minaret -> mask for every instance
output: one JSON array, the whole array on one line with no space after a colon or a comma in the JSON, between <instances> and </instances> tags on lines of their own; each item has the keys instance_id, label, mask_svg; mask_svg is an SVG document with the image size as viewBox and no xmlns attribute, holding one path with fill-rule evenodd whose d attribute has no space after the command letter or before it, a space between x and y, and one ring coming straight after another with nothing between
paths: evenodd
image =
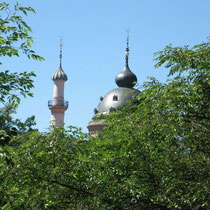
<instances>
[{"instance_id":1,"label":"minaret","mask_svg":"<svg viewBox=\"0 0 210 210\"><path fill-rule=\"evenodd\" d=\"M51 126L55 127L64 125L64 113L68 108L68 101L65 101L64 98L64 84L67 80L68 79L66 74L65 73L62 68L62 45L63 47L62 40L61 39L60 47L59 66L56 72L52 75L52 79L54 82L53 96L53 100L48 101L48 106L51 111Z\"/></svg>"}]
</instances>

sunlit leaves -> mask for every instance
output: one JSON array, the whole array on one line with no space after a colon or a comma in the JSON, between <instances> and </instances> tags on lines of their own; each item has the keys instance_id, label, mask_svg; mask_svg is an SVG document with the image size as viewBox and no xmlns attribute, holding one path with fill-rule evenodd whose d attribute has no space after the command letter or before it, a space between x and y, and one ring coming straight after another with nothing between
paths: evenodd
<instances>
[{"instance_id":1,"label":"sunlit leaves","mask_svg":"<svg viewBox=\"0 0 210 210\"><path fill-rule=\"evenodd\" d=\"M16 56L20 56L23 52L29 58L40 61L44 59L35 53L35 51L31 49L33 43L33 39L31 35L31 29L29 25L24 21L24 16L31 12L35 12L33 8L29 7L24 7L17 3L15 4L14 8L7 3L4 2L0 4L0 57L7 56L11 57ZM12 103L16 105L20 103L20 95L25 96L23 97L30 96L34 96L30 91L33 86L33 80L30 78L36 75L32 72L28 73L27 72L19 73L12 73L7 70L0 72L0 101L3 103L7 102Z\"/></svg>"},{"instance_id":2,"label":"sunlit leaves","mask_svg":"<svg viewBox=\"0 0 210 210\"><path fill-rule=\"evenodd\" d=\"M33 88L33 80L30 78L35 76L34 72L26 73L28 72L18 73L11 73L7 70L8 71L0 72L0 101L3 102L8 101L6 102L13 103L19 103L20 101L20 96L21 94L22 96L26 97L27 95L32 96L32 94L30 91L31 88ZM20 95L18 95L16 94L19 93Z\"/></svg>"},{"instance_id":3,"label":"sunlit leaves","mask_svg":"<svg viewBox=\"0 0 210 210\"><path fill-rule=\"evenodd\" d=\"M103 135L104 155L104 167L109 174L105 182L108 190L120 202L116 204L122 208L143 209L165 209L169 208L174 209L191 209L206 208L208 205L208 192L207 187L208 183L209 159L210 113L209 94L210 90L209 79L210 66L209 65L210 55L209 51L210 47L209 42L207 42L189 49L188 46L176 48L169 46L156 55L157 67L165 64L170 71L170 75L177 75L170 79L166 84L162 84L153 78L148 82L143 84L143 90L137 99L138 103L131 104L121 108L107 117L106 122L108 125ZM123 191L124 197L122 197L121 191ZM116 189L111 186L118 186Z\"/></svg>"},{"instance_id":4,"label":"sunlit leaves","mask_svg":"<svg viewBox=\"0 0 210 210\"><path fill-rule=\"evenodd\" d=\"M28 12L35 12L33 8L29 7L23 7L17 3L15 5L13 11L9 4L4 3L0 3L0 10L1 14L0 21L0 28L1 36L0 41L1 45L0 52L0 56L19 56L19 51L21 51L27 55L29 57L31 57L36 60L43 60L43 58L38 55L37 56L34 52L30 50L31 45L32 47L33 39L30 34L31 30L30 26L24 21L22 14L24 15L28 15Z\"/></svg>"},{"instance_id":5,"label":"sunlit leaves","mask_svg":"<svg viewBox=\"0 0 210 210\"><path fill-rule=\"evenodd\" d=\"M0 188L1 196L0 203L8 208L43 209L47 208L58 209L152 209L208 209L209 203L209 176L210 162L209 157L210 115L209 94L210 90L209 81L209 43L204 43L190 49L186 46L177 48L168 47L159 54L157 67L166 63L172 77L165 83L161 83L153 78L143 84L141 94L130 103L105 117L107 125L102 134L97 138L89 138L78 129L71 127L66 130L62 128L55 128L49 133L32 132L17 136L10 143L10 147L5 147L11 154L13 164L6 163L5 158L0 156L0 164L2 184Z\"/></svg>"}]
</instances>

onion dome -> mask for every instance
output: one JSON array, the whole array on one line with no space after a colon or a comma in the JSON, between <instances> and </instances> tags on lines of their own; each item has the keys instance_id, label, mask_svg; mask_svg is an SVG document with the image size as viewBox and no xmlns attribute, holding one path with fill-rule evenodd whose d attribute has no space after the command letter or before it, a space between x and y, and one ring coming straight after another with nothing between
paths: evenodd
<instances>
[{"instance_id":1,"label":"onion dome","mask_svg":"<svg viewBox=\"0 0 210 210\"><path fill-rule=\"evenodd\" d=\"M98 107L94 109L94 113L96 117L101 115L99 114L108 114L113 111L117 110L120 106L122 106L126 104L128 100L130 100L135 97L140 93L140 91L133 88L137 82L137 78L135 74L131 72L128 65L129 49L128 45L129 41L128 36L127 38L127 42L126 55L125 53L126 59L126 64L122 72L121 72L116 76L115 80L118 86L118 88L116 88L107 93L104 97L100 97L100 101Z\"/></svg>"},{"instance_id":2,"label":"onion dome","mask_svg":"<svg viewBox=\"0 0 210 210\"><path fill-rule=\"evenodd\" d=\"M127 46L125 54L126 64L123 70L119 73L117 75L115 79L116 84L120 87L131 88L132 88L136 85L137 81L137 77L136 76L130 69L128 64L129 52L129 40L127 37Z\"/></svg>"},{"instance_id":3,"label":"onion dome","mask_svg":"<svg viewBox=\"0 0 210 210\"><path fill-rule=\"evenodd\" d=\"M63 70L62 67L62 49L63 43L62 45L62 41L61 39L60 48L60 54L59 56L60 62L59 66L57 70L52 76L52 80L62 80L66 81L68 80L67 76Z\"/></svg>"},{"instance_id":4,"label":"onion dome","mask_svg":"<svg viewBox=\"0 0 210 210\"><path fill-rule=\"evenodd\" d=\"M60 65L56 72L52 75L52 80L62 80L67 81L68 77L67 79L67 76L63 70L61 66L62 65Z\"/></svg>"}]
</instances>

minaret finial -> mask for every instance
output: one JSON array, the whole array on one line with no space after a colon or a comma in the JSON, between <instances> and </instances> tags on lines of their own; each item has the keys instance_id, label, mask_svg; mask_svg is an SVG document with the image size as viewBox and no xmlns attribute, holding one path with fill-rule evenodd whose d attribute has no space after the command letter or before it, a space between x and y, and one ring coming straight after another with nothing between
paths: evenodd
<instances>
[{"instance_id":1,"label":"minaret finial","mask_svg":"<svg viewBox=\"0 0 210 210\"><path fill-rule=\"evenodd\" d=\"M129 33L130 31L128 27L127 32L127 45L125 55L126 62L126 66L128 66L129 50Z\"/></svg>"},{"instance_id":2,"label":"minaret finial","mask_svg":"<svg viewBox=\"0 0 210 210\"><path fill-rule=\"evenodd\" d=\"M61 68L62 64L62 49L63 45L62 38L60 40L60 45L59 43L60 49L60 56L59 54L60 63L61 64L59 64Z\"/></svg>"}]
</instances>

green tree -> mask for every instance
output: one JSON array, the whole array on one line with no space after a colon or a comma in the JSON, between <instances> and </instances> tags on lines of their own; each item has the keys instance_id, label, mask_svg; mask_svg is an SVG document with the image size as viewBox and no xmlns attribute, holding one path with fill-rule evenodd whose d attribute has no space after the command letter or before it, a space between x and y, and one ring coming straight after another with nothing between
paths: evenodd
<instances>
[{"instance_id":1,"label":"green tree","mask_svg":"<svg viewBox=\"0 0 210 210\"><path fill-rule=\"evenodd\" d=\"M29 117L23 122L19 119L15 119L11 116L15 114L16 114L16 108L11 104L7 104L7 105L1 108L0 109L0 130L4 130L8 131L12 129L10 128L15 128L19 133L33 130L33 128L32 127L36 125L35 118L35 116L34 115L30 117Z\"/></svg>"},{"instance_id":2,"label":"green tree","mask_svg":"<svg viewBox=\"0 0 210 210\"><path fill-rule=\"evenodd\" d=\"M12 104L13 107L17 107L20 102L20 96L33 96L31 89L33 86L33 81L32 77L35 76L34 72L11 72L8 70L3 70L2 60L1 58L0 65L0 102L7 107L1 109L0 124L0 156L7 164L11 163L11 159L8 152L7 148L2 146L9 142L9 141L13 135L16 135L17 131L11 129L14 124L17 128L21 128L22 131L27 129L27 127L23 128L25 125L31 127L34 123L34 117L28 118L24 124L18 118L16 121L12 119L9 112L3 112L9 107L5 105L8 103ZM25 54L27 58L31 58L37 60L43 60L43 58L35 53L32 49L33 38L31 36L31 29L28 24L24 20L24 16L31 12L35 12L33 8L29 7L24 7L17 3L13 6L5 1L0 3L0 57L8 56L9 57L18 56ZM2 172L0 169L0 183L2 176Z\"/></svg>"},{"instance_id":3,"label":"green tree","mask_svg":"<svg viewBox=\"0 0 210 210\"><path fill-rule=\"evenodd\" d=\"M138 97L138 104L126 106L108 116L107 120L108 126L102 137L103 141L103 145L107 144L104 150L104 161L100 163L106 168L104 175L107 174L105 181L102 185L104 196L110 195L113 199L116 207L123 209L205 209L209 208L209 189L208 191L210 162L209 163L210 117L210 43L208 42L189 48L188 46L182 47L176 47L168 46L162 51L155 54L157 63L156 67L164 65L169 69L169 77L175 76L168 80L167 84L162 84L154 79L144 84L142 93Z\"/></svg>"},{"instance_id":4,"label":"green tree","mask_svg":"<svg viewBox=\"0 0 210 210\"><path fill-rule=\"evenodd\" d=\"M84 179L84 173L79 173L79 167L78 167L80 156L83 151L81 151L82 147L85 151L85 145L88 146L87 135L84 134L79 130L71 126L69 129L65 130L62 128L56 128L50 133L29 132L15 137L7 148L10 152L13 165L8 165L4 157L0 158L0 171L2 171L2 183L0 186L0 192L2 196L0 198L0 205L11 209L21 208L26 209L80 209L79 206L88 206L84 203L92 194L82 180Z\"/></svg>"},{"instance_id":5,"label":"green tree","mask_svg":"<svg viewBox=\"0 0 210 210\"><path fill-rule=\"evenodd\" d=\"M17 3L13 6L3 1L0 5L0 57L8 56L9 57L18 56L25 54L29 58L37 60L43 60L43 58L35 53L32 48L33 39L30 34L31 33L31 29L27 23L25 22L23 17L30 12L35 12L33 8L29 7L24 7ZM21 131L25 131L33 125L35 124L34 120L34 116L27 119L25 123L24 123L19 120L13 120L11 115L20 102L20 96L33 96L31 89L33 86L33 82L32 77L35 76L34 72L20 72L22 73L13 72L13 73L8 70L2 70L2 61L0 61L0 101L5 107L1 108L0 121L0 129L10 133L6 137L2 133L1 137L1 141L5 137L5 142L7 142L10 137L11 133L15 133L14 128L12 132L11 129L12 127L18 129ZM5 104L10 103L10 106Z\"/></svg>"},{"instance_id":6,"label":"green tree","mask_svg":"<svg viewBox=\"0 0 210 210\"><path fill-rule=\"evenodd\" d=\"M0 136L0 145L4 145L9 143L10 139L18 134L20 134L24 132L28 132L34 130L33 126L37 125L36 124L34 115L30 117L29 117L23 122L19 119L14 119L12 115L15 114L16 114L16 109L12 104L8 104L2 108L0 108L0 130L4 131L1 136L1 133ZM6 137L5 135L6 133Z\"/></svg>"},{"instance_id":7,"label":"green tree","mask_svg":"<svg viewBox=\"0 0 210 210\"><path fill-rule=\"evenodd\" d=\"M210 166L209 155L210 117L209 100L210 84L209 80L210 72L210 44L208 42L192 47L176 47L168 46L162 51L156 54L157 67L164 64L169 70L170 79L164 85L153 78L148 82L144 83L141 94L132 102L107 116L105 121L108 125L102 134L97 138L89 139L79 130L72 127L67 130L57 128L48 133L31 132L16 136L5 148L11 153L12 159L8 161L5 157L0 156L0 177L1 181L0 190L0 203L4 208L15 209L133 209L209 209L209 172Z\"/></svg>"},{"instance_id":8,"label":"green tree","mask_svg":"<svg viewBox=\"0 0 210 210\"><path fill-rule=\"evenodd\" d=\"M33 39L31 35L30 36L31 29L27 23L24 20L23 16L28 14L30 12L35 12L33 8L29 7L24 7L17 3L13 7L8 3L4 2L0 4L0 57L7 56L11 57L16 56L20 56L23 52L29 58L37 60L43 60L43 58L35 53L31 48L32 48ZM2 71L1 69L0 74L0 102L4 103L6 102L13 103L13 105L19 104L20 100L20 95L26 97L27 95L31 96L33 95L30 90L33 86L33 81L31 77L35 76L34 72L24 72L18 73L16 72L12 73L8 70ZM0 66L2 63L0 60Z\"/></svg>"}]
</instances>

